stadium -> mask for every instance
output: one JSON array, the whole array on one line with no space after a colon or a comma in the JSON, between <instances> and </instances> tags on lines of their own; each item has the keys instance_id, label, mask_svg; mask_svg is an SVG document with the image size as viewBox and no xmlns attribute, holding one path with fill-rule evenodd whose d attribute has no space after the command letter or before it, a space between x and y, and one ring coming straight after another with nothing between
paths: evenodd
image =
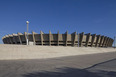
<instances>
[{"instance_id":1,"label":"stadium","mask_svg":"<svg viewBox=\"0 0 116 77\"><path fill-rule=\"evenodd\" d=\"M71 46L84 47L82 46L89 47L112 47L113 41L115 41L111 38L106 36L93 34L89 33L88 34L84 34L84 32L80 33L77 34L77 32L71 33L73 34L68 34L68 31L65 31L67 32L63 34L59 34L59 32L56 34L52 34L50 30L48 34L46 34L41 31L40 30L40 34L34 32L33 31L31 35L30 32L28 35L25 31L23 35L23 33L11 34L7 35L2 38L4 44L19 44L26 45L27 43L27 38L29 42L29 44L34 45L41 45L56 46Z\"/></svg>"}]
</instances>

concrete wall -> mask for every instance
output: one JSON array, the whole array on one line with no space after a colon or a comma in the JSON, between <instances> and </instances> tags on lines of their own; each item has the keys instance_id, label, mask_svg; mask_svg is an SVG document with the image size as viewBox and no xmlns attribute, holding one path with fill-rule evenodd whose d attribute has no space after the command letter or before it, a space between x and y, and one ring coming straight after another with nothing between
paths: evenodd
<instances>
[{"instance_id":1,"label":"concrete wall","mask_svg":"<svg viewBox=\"0 0 116 77\"><path fill-rule=\"evenodd\" d=\"M68 31L63 34L59 34L59 32L56 34L52 34L49 30L49 34L45 34L41 31L40 30L40 34L38 34L34 32L31 33L33 34L28 34L28 36L29 42L33 42L36 45L42 45L57 46L78 46L78 44L81 48L82 46L89 47L87 46L92 47L112 47L113 39L109 37L105 36L98 35L89 33L88 34L84 34L84 32L83 32L79 34L78 34L75 32L71 34L68 34ZM9 35L4 36L2 39L5 45L6 44L21 44L26 45L27 34L26 32L22 33L24 34L20 33Z\"/></svg>"}]
</instances>

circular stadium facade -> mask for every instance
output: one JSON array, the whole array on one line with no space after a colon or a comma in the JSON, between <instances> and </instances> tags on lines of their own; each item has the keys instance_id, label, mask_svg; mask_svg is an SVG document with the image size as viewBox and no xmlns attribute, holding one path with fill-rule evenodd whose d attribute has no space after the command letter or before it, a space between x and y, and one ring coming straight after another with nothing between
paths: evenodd
<instances>
[{"instance_id":1,"label":"circular stadium facade","mask_svg":"<svg viewBox=\"0 0 116 77\"><path fill-rule=\"evenodd\" d=\"M92 47L112 47L113 41L115 41L111 38L106 36L93 34L89 33L88 34L84 34L84 32L78 34L75 32L71 34L67 34L69 33L67 32L63 34L59 34L59 32L56 34L52 34L49 30L49 34L45 34L41 31L40 30L40 34L33 32L31 33L33 34L28 34L28 39L30 44L31 43L35 45L42 45L57 46L78 46L83 47L81 46L89 47L87 46ZM27 34L25 31L24 34L20 33L15 34L7 35L2 38L4 44L20 44L25 45L27 44L26 40L27 38Z\"/></svg>"}]
</instances>

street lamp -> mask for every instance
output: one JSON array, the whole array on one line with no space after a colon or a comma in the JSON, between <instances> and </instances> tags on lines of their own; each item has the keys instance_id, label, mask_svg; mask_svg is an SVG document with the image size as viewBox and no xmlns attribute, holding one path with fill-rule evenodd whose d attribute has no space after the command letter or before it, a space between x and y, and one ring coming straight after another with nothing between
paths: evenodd
<instances>
[{"instance_id":1,"label":"street lamp","mask_svg":"<svg viewBox=\"0 0 116 77\"><path fill-rule=\"evenodd\" d=\"M28 39L28 29L29 21L26 21L27 27L27 37L26 42L27 40L27 46L29 42Z\"/></svg>"}]
</instances>

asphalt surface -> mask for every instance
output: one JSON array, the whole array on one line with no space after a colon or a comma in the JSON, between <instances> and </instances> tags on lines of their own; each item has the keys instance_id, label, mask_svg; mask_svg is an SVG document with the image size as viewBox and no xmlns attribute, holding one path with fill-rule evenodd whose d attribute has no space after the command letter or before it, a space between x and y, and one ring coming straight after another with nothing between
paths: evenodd
<instances>
[{"instance_id":1,"label":"asphalt surface","mask_svg":"<svg viewBox=\"0 0 116 77\"><path fill-rule=\"evenodd\" d=\"M116 77L116 52L112 52L110 53L94 54L89 55L77 56L63 57L59 58L45 59L39 59L23 60L0 60L0 77Z\"/></svg>"}]
</instances>

